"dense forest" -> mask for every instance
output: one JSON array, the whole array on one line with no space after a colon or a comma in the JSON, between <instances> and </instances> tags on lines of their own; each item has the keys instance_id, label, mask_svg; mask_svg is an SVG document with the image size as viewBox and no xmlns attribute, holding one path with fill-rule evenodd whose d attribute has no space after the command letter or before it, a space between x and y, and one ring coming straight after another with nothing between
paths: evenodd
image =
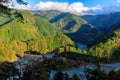
<instances>
[{"instance_id":1,"label":"dense forest","mask_svg":"<svg viewBox=\"0 0 120 80\"><path fill-rule=\"evenodd\" d=\"M0 28L0 34L1 40L0 38L1 43L0 50L1 48L1 53L0 60L4 60L3 61L7 60L16 59L14 58L15 53L19 53L22 54L27 51L35 51L39 53L45 54L46 53L51 52L55 49L60 47L69 45L74 46L74 42L63 34L63 33L58 30L57 27L51 24L47 21L43 19L39 18L35 16L35 17L28 11L20 11L20 14L23 16L24 20L22 22L18 20L20 19L16 17L4 22L4 26L3 24ZM1 17L1 19L3 18L4 20L4 17Z\"/></svg>"}]
</instances>

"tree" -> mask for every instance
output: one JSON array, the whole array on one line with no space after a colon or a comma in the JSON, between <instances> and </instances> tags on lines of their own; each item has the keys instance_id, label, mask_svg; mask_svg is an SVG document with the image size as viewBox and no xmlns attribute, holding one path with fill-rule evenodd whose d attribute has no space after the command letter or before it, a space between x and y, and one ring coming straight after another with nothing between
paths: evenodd
<instances>
[{"instance_id":1,"label":"tree","mask_svg":"<svg viewBox=\"0 0 120 80\"><path fill-rule=\"evenodd\" d=\"M12 3L14 1L12 0L0 0L0 4L5 3ZM19 4L23 4L27 5L29 3L22 1L24 0L16 0Z\"/></svg>"},{"instance_id":2,"label":"tree","mask_svg":"<svg viewBox=\"0 0 120 80\"><path fill-rule=\"evenodd\" d=\"M3 62L5 63L0 63L0 80L8 80L6 79L10 80L11 77L15 79L15 80L18 79L16 76L19 76L19 72L17 68L16 68L14 63Z\"/></svg>"},{"instance_id":3,"label":"tree","mask_svg":"<svg viewBox=\"0 0 120 80\"><path fill-rule=\"evenodd\" d=\"M48 67L47 65L40 62L36 62L36 61L31 65L27 65L25 68L25 70L23 74L22 80L49 80L49 75L50 77Z\"/></svg>"},{"instance_id":4,"label":"tree","mask_svg":"<svg viewBox=\"0 0 120 80\"><path fill-rule=\"evenodd\" d=\"M64 80L69 80L69 76L66 72L64 75Z\"/></svg>"},{"instance_id":5,"label":"tree","mask_svg":"<svg viewBox=\"0 0 120 80\"><path fill-rule=\"evenodd\" d=\"M15 0L0 0L0 16L7 17L11 19L12 20L14 18L18 18L18 21L22 22L23 23L24 23L24 19L21 13L14 9L9 8L9 6L3 4L7 4L12 3L12 5L14 5L13 2ZM22 1L24 0L16 0L16 2L20 4L27 5L29 3ZM10 17L15 16L12 18ZM6 23L5 21L4 23Z\"/></svg>"},{"instance_id":6,"label":"tree","mask_svg":"<svg viewBox=\"0 0 120 80\"><path fill-rule=\"evenodd\" d=\"M15 0L0 0L0 15L3 14L7 14L5 15L11 16L11 12L10 11L11 9L7 8L9 7L2 4L7 4L12 3L12 5L14 5L13 2ZM22 1L24 0L16 0L16 2L20 4L27 5L29 3Z\"/></svg>"},{"instance_id":7,"label":"tree","mask_svg":"<svg viewBox=\"0 0 120 80\"><path fill-rule=\"evenodd\" d=\"M60 71L59 71L54 75L53 80L73 80L72 77L71 79L67 73L64 73ZM76 78L76 80L77 80L77 79Z\"/></svg>"},{"instance_id":8,"label":"tree","mask_svg":"<svg viewBox=\"0 0 120 80\"><path fill-rule=\"evenodd\" d=\"M87 69L86 72L87 76L86 74L87 77L87 80L107 80L107 74L103 71L97 68L98 69Z\"/></svg>"},{"instance_id":9,"label":"tree","mask_svg":"<svg viewBox=\"0 0 120 80\"><path fill-rule=\"evenodd\" d=\"M115 71L113 70L109 72L107 78L108 80L112 79L110 80L117 80L117 76Z\"/></svg>"},{"instance_id":10,"label":"tree","mask_svg":"<svg viewBox=\"0 0 120 80\"><path fill-rule=\"evenodd\" d=\"M58 71L53 78L53 80L64 80L64 74L60 71Z\"/></svg>"},{"instance_id":11,"label":"tree","mask_svg":"<svg viewBox=\"0 0 120 80\"><path fill-rule=\"evenodd\" d=\"M79 80L79 76L78 78L77 74L74 74L73 76L73 80Z\"/></svg>"}]
</instances>

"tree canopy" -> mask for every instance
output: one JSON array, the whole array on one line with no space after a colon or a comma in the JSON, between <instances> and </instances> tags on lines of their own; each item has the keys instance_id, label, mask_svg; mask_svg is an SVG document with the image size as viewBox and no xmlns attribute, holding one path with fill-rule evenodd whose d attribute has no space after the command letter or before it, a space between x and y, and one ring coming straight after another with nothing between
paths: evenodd
<instances>
[{"instance_id":1,"label":"tree canopy","mask_svg":"<svg viewBox=\"0 0 120 80\"><path fill-rule=\"evenodd\" d=\"M5 3L12 3L14 1L12 0L0 0L0 4ZM29 3L22 1L24 0L16 0L16 2L20 4L24 4L27 5Z\"/></svg>"},{"instance_id":2,"label":"tree canopy","mask_svg":"<svg viewBox=\"0 0 120 80\"><path fill-rule=\"evenodd\" d=\"M9 8L9 6L3 4L7 4L12 3L12 5L14 5L13 2L15 0L0 0L0 16L4 16L5 17L6 16L10 18L12 15L16 16L17 14L18 19L19 17L21 22L23 19L22 15L16 11L13 12L12 9ZM19 4L27 5L29 3L22 1L24 0L17 0L15 1Z\"/></svg>"}]
</instances>

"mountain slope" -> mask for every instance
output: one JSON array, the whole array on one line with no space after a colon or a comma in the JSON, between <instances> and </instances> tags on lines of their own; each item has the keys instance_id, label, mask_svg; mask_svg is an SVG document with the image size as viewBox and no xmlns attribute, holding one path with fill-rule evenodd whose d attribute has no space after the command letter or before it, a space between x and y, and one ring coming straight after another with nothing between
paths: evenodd
<instances>
[{"instance_id":1,"label":"mountain slope","mask_svg":"<svg viewBox=\"0 0 120 80\"><path fill-rule=\"evenodd\" d=\"M63 30L65 30L69 32L73 32L72 33L77 31L82 25L86 24L88 23L84 20L75 15L68 13L61 13L61 14L56 16L50 20L50 22L56 25Z\"/></svg>"},{"instance_id":2,"label":"mountain slope","mask_svg":"<svg viewBox=\"0 0 120 80\"><path fill-rule=\"evenodd\" d=\"M81 17L84 19L94 26L98 29L105 33L108 32L109 32L110 29L119 25L120 21L120 13L119 12L117 13L113 13L102 15L86 15Z\"/></svg>"},{"instance_id":3,"label":"mountain slope","mask_svg":"<svg viewBox=\"0 0 120 80\"><path fill-rule=\"evenodd\" d=\"M114 60L112 61L116 60L114 61L119 61L120 55L120 26L116 26L118 27L108 33L106 34L108 35L103 36L107 38L107 40L104 40L106 41L100 43L95 46L94 46L91 48L90 49L88 52L90 55L100 57L104 57L110 60Z\"/></svg>"},{"instance_id":4,"label":"mountain slope","mask_svg":"<svg viewBox=\"0 0 120 80\"><path fill-rule=\"evenodd\" d=\"M52 19L54 17L62 13L58 11L53 11L55 10L51 11L33 11L33 14L36 16L41 16L39 17L44 18L48 20L48 21Z\"/></svg>"},{"instance_id":5,"label":"mountain slope","mask_svg":"<svg viewBox=\"0 0 120 80\"><path fill-rule=\"evenodd\" d=\"M79 30L78 28L78 31L74 33L66 33L66 35L70 37L70 38L76 42L79 42L84 43L90 46L94 44L95 42L96 44L98 39L99 40L102 35L103 35L100 31L93 27L89 24L84 24L84 26L83 24Z\"/></svg>"},{"instance_id":6,"label":"mountain slope","mask_svg":"<svg viewBox=\"0 0 120 80\"><path fill-rule=\"evenodd\" d=\"M63 13L59 15L64 15L61 19L60 17L57 21L57 17L54 17L54 18L50 20L50 22L53 21L55 22L51 22L61 28L65 34L73 40L73 41L78 42L85 43L89 45L93 43L96 39L99 39L102 34L102 33L93 26L86 21L81 18L78 16L68 13Z\"/></svg>"},{"instance_id":7,"label":"mountain slope","mask_svg":"<svg viewBox=\"0 0 120 80\"><path fill-rule=\"evenodd\" d=\"M15 54L18 53L22 54L23 53L27 51L34 51L38 53L42 53L43 54L48 53L56 49L57 48L69 45L73 45L74 47L74 42L70 41L72 40L70 39L60 32L58 31L57 27L56 27L50 23L46 20L38 17L33 16L32 13L31 13L27 11L20 11L24 19L24 23L23 24L20 20L19 22L19 18L16 18L14 19L10 22L0 27L0 46L1 44L0 53L0 61L14 61L16 58Z\"/></svg>"},{"instance_id":8,"label":"mountain slope","mask_svg":"<svg viewBox=\"0 0 120 80\"><path fill-rule=\"evenodd\" d=\"M80 42L90 44L91 42L91 44L93 43L95 39L99 39L99 38L102 34L103 33L98 30L93 26L83 19L78 16L68 13L64 13L55 11L49 11L47 12L38 12L37 15L41 17L46 19L54 25L55 25L60 29L61 29L63 33L67 35L69 37L76 42ZM44 14L44 18L43 16ZM36 16L36 13L35 14Z\"/></svg>"}]
</instances>

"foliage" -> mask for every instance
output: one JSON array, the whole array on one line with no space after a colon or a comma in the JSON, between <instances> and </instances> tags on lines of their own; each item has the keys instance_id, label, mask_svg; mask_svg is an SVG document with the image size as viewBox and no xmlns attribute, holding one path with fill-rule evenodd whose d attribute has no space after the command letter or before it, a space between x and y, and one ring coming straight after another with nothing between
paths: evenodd
<instances>
[{"instance_id":1,"label":"foliage","mask_svg":"<svg viewBox=\"0 0 120 80\"><path fill-rule=\"evenodd\" d=\"M113 70L107 73L99 69L93 69L95 70L87 69L86 72L87 76L86 74L87 78L87 80L119 80L120 78L119 74L120 76L120 70L116 71L113 71Z\"/></svg>"},{"instance_id":2,"label":"foliage","mask_svg":"<svg viewBox=\"0 0 120 80\"><path fill-rule=\"evenodd\" d=\"M53 80L80 80L77 74L74 74L73 77L68 77L70 76L66 73L64 73L60 71L56 72L56 73L53 78Z\"/></svg>"},{"instance_id":3,"label":"foliage","mask_svg":"<svg viewBox=\"0 0 120 80\"><path fill-rule=\"evenodd\" d=\"M0 3L10 3L14 0L0 0ZM19 3L24 3L23 0L15 0Z\"/></svg>"},{"instance_id":4,"label":"foliage","mask_svg":"<svg viewBox=\"0 0 120 80\"><path fill-rule=\"evenodd\" d=\"M2 51L1 50L1 57L0 62L3 59L5 62L6 58L4 59L2 58L7 57L8 57L8 61L10 57L9 55L3 56L2 57L3 53L4 55L8 53L12 55L11 56L15 55L15 53L23 54L24 52L29 51L35 51L43 54L51 52L60 47L65 46L69 44L74 46L74 42L70 39L60 32L58 28L47 21L47 20L39 18L40 17L35 17L28 11L18 11L18 13L22 14L22 16L24 20L21 22L19 17L15 17L7 23L1 25L0 30L0 40L4 46L8 46L9 43L10 48L4 48L6 52ZM14 59L16 59L15 57Z\"/></svg>"},{"instance_id":5,"label":"foliage","mask_svg":"<svg viewBox=\"0 0 120 80\"><path fill-rule=\"evenodd\" d=\"M93 26L83 19L78 16L68 13L64 13L56 11L46 11L42 12L38 11L33 13L35 14L33 15L39 16L43 18L48 20L50 22L58 27L63 33L69 37L74 41L77 42L86 43L90 45L93 45L91 44L95 43L95 41L100 39L100 36L102 36L102 33Z\"/></svg>"},{"instance_id":6,"label":"foliage","mask_svg":"<svg viewBox=\"0 0 120 80\"><path fill-rule=\"evenodd\" d=\"M2 15L6 15L10 17L12 16L11 10L13 9L7 8L9 7L3 4L7 4L12 3L12 7L13 5L13 0L0 0L0 17ZM29 3L22 1L24 0L16 0L17 3L27 5Z\"/></svg>"},{"instance_id":7,"label":"foliage","mask_svg":"<svg viewBox=\"0 0 120 80\"><path fill-rule=\"evenodd\" d=\"M58 11L53 11L55 10L51 11L35 11L33 12L35 16L39 16L40 17L48 20L49 21L54 17L62 13Z\"/></svg>"},{"instance_id":8,"label":"foliage","mask_svg":"<svg viewBox=\"0 0 120 80\"><path fill-rule=\"evenodd\" d=\"M22 80L49 80L49 69L47 65L46 64L38 63L34 63L33 65L29 65L25 67L25 70L23 74Z\"/></svg>"},{"instance_id":9,"label":"foliage","mask_svg":"<svg viewBox=\"0 0 120 80\"><path fill-rule=\"evenodd\" d=\"M5 63L0 63L0 79L3 80L8 80L6 79L11 80L10 76L11 78L11 76L15 79L19 79L15 76L19 76L19 72L15 66L14 63L13 63L3 62Z\"/></svg>"},{"instance_id":10,"label":"foliage","mask_svg":"<svg viewBox=\"0 0 120 80\"><path fill-rule=\"evenodd\" d=\"M58 71L55 75L53 79L54 80L64 80L64 74L60 71Z\"/></svg>"},{"instance_id":11,"label":"foliage","mask_svg":"<svg viewBox=\"0 0 120 80\"><path fill-rule=\"evenodd\" d=\"M113 31L111 38L108 38L108 40L106 42L97 44L97 45L92 47L92 48L89 49L88 54L99 57L104 57L110 59L114 60L112 59L114 58L115 60L115 56L113 56L117 54L117 56L120 56L119 54L120 48L119 50L120 46L120 42L118 41L120 41L120 37L118 36L120 36L119 27L117 29Z\"/></svg>"},{"instance_id":12,"label":"foliage","mask_svg":"<svg viewBox=\"0 0 120 80\"><path fill-rule=\"evenodd\" d=\"M52 59L46 59L42 62L38 61L36 61L31 65L29 65L25 67L25 71L24 71L22 80L27 80L25 79L34 80L50 80L50 76L51 70L60 71L58 70L63 70L69 67L67 64L67 62L62 60L63 59L59 59L56 58ZM61 72L57 72L59 73L56 73L53 80L69 80L69 78L68 74L64 74ZM65 79L62 79L63 78Z\"/></svg>"},{"instance_id":13,"label":"foliage","mask_svg":"<svg viewBox=\"0 0 120 80\"><path fill-rule=\"evenodd\" d=\"M103 38L104 42L100 42L99 44L93 46L88 50L87 51L83 50L77 50L77 47L74 51L70 50L69 52L69 48L65 50L67 51L66 53L64 50L63 48L63 52L63 53L68 55L66 57L70 59L78 60L88 62L100 63L101 62L107 63L112 62L119 62L120 60L120 29L118 25L118 28L114 30L112 31L114 32L110 32L106 37L106 34ZM105 37L108 39L104 40L104 38Z\"/></svg>"}]
</instances>

